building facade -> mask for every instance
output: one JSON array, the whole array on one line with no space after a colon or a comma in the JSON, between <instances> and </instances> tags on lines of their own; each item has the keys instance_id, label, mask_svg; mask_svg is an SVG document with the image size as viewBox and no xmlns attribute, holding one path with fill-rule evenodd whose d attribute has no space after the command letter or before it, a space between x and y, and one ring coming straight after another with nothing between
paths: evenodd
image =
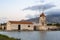
<instances>
[{"instance_id":1,"label":"building facade","mask_svg":"<svg viewBox=\"0 0 60 40\"><path fill-rule=\"evenodd\" d=\"M8 24L7 25L6 29L9 30L34 30L33 27L33 23L32 22L22 21L10 21L6 23Z\"/></svg>"}]
</instances>

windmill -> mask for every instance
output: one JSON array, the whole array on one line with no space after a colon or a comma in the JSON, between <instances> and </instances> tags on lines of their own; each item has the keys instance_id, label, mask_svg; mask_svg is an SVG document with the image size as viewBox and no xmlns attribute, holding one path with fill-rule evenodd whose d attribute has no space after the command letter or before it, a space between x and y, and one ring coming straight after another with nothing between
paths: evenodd
<instances>
[{"instance_id":1,"label":"windmill","mask_svg":"<svg viewBox=\"0 0 60 40\"><path fill-rule=\"evenodd\" d=\"M46 17L44 12L45 10L45 6L42 6L41 9L41 13L39 19L39 30L47 30L48 28L46 26ZM40 13L40 10L39 11Z\"/></svg>"}]
</instances>

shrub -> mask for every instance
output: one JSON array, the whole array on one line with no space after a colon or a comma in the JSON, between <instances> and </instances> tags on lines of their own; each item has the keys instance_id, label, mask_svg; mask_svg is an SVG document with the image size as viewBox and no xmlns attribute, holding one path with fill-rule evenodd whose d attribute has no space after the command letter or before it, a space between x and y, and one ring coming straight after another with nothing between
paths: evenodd
<instances>
[{"instance_id":1,"label":"shrub","mask_svg":"<svg viewBox=\"0 0 60 40\"><path fill-rule=\"evenodd\" d=\"M11 38L5 35L0 34L0 40L17 40L15 38Z\"/></svg>"}]
</instances>

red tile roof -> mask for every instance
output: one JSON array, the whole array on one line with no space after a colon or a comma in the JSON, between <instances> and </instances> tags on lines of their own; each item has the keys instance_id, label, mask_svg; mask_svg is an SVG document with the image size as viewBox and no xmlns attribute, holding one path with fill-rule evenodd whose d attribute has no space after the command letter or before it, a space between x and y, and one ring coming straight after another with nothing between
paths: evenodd
<instances>
[{"instance_id":1,"label":"red tile roof","mask_svg":"<svg viewBox=\"0 0 60 40\"><path fill-rule=\"evenodd\" d=\"M34 24L32 22L24 21L8 21L12 24Z\"/></svg>"}]
</instances>

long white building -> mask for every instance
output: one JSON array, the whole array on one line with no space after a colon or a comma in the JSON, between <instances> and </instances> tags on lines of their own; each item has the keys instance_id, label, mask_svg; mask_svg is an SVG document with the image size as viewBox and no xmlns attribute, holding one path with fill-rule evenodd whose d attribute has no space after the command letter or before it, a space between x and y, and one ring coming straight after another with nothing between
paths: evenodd
<instances>
[{"instance_id":1,"label":"long white building","mask_svg":"<svg viewBox=\"0 0 60 40\"><path fill-rule=\"evenodd\" d=\"M22 21L8 21L7 24L7 28L5 29L10 30L33 30L33 23L32 22Z\"/></svg>"}]
</instances>

